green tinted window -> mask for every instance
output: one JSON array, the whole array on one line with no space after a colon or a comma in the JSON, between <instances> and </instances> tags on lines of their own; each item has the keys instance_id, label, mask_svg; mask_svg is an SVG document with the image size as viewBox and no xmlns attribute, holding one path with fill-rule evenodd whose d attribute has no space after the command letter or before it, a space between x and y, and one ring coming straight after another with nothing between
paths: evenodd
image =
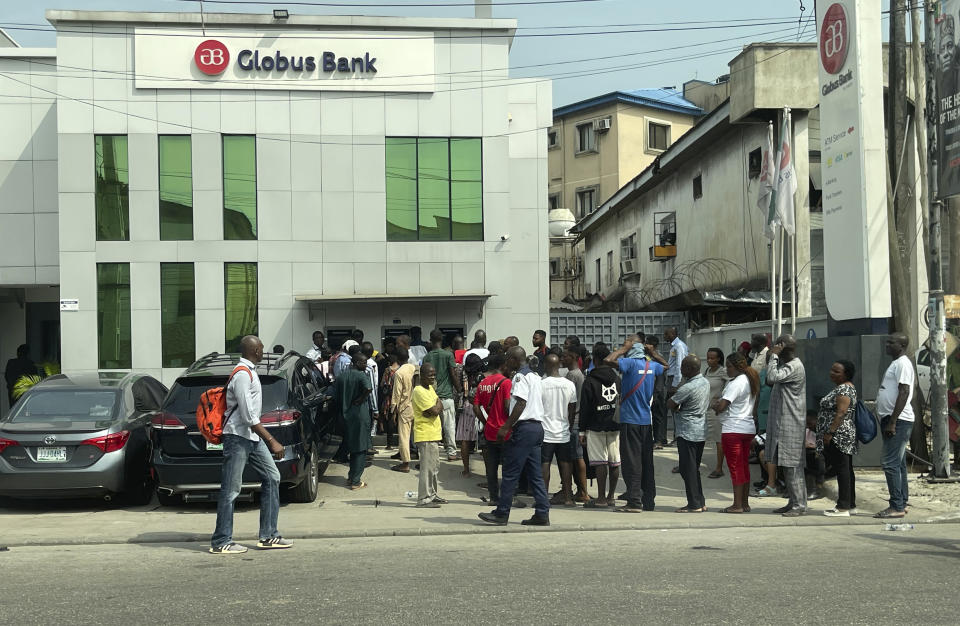
<instances>
[{"instance_id":1,"label":"green tinted window","mask_svg":"<svg viewBox=\"0 0 960 626\"><path fill-rule=\"evenodd\" d=\"M160 240L191 240L193 236L193 213L192 206L193 198L191 137L186 135L159 136L159 192Z\"/></svg>"},{"instance_id":2,"label":"green tinted window","mask_svg":"<svg viewBox=\"0 0 960 626\"><path fill-rule=\"evenodd\" d=\"M441 241L450 239L450 190L449 167L449 143L448 139L422 138L418 141L418 203L419 239L429 241Z\"/></svg>"},{"instance_id":3,"label":"green tinted window","mask_svg":"<svg viewBox=\"0 0 960 626\"><path fill-rule=\"evenodd\" d=\"M234 135L224 135L223 139L223 189L224 211L224 240L255 240L257 236L256 159L256 144L254 136Z\"/></svg>"},{"instance_id":4,"label":"green tinted window","mask_svg":"<svg viewBox=\"0 0 960 626\"><path fill-rule=\"evenodd\" d=\"M194 267L192 263L161 263L160 268L161 294L161 323L162 367L188 367L195 359L195 294Z\"/></svg>"},{"instance_id":5,"label":"green tinted window","mask_svg":"<svg viewBox=\"0 0 960 626\"><path fill-rule=\"evenodd\" d=\"M483 240L482 181L482 153L481 140L476 138L388 138L385 145L387 234L387 241L421 241Z\"/></svg>"},{"instance_id":6,"label":"green tinted window","mask_svg":"<svg viewBox=\"0 0 960 626\"><path fill-rule=\"evenodd\" d=\"M480 139L450 139L451 183L450 187L451 203L452 240L483 240L482 182L482 156Z\"/></svg>"},{"instance_id":7,"label":"green tinted window","mask_svg":"<svg viewBox=\"0 0 960 626\"><path fill-rule=\"evenodd\" d=\"M257 268L256 263L224 263L225 294L225 352L238 352L240 341L245 335L258 333L258 291Z\"/></svg>"},{"instance_id":8,"label":"green tinted window","mask_svg":"<svg viewBox=\"0 0 960 626\"><path fill-rule=\"evenodd\" d=\"M102 369L131 369L131 315L130 292L130 271L128 263L99 263L97 267L97 311L98 367Z\"/></svg>"},{"instance_id":9,"label":"green tinted window","mask_svg":"<svg viewBox=\"0 0 960 626\"><path fill-rule=\"evenodd\" d=\"M129 179L127 137L123 135L95 135L95 193L96 233L98 241L108 241L129 240Z\"/></svg>"},{"instance_id":10,"label":"green tinted window","mask_svg":"<svg viewBox=\"0 0 960 626\"><path fill-rule=\"evenodd\" d=\"M417 139L407 138L387 138L385 148L387 224L387 241L414 241L418 238L417 229Z\"/></svg>"}]
</instances>

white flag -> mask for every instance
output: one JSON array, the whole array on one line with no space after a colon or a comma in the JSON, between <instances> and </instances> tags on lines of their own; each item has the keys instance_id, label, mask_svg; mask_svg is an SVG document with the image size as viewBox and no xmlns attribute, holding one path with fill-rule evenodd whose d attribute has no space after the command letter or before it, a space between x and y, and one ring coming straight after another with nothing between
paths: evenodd
<instances>
[{"instance_id":1,"label":"white flag","mask_svg":"<svg viewBox=\"0 0 960 626\"><path fill-rule=\"evenodd\" d=\"M794 208L794 198L797 187L797 183L791 144L791 117L788 110L785 110L781 133L781 144L777 159L777 186L775 196L776 219L790 236L795 235Z\"/></svg>"},{"instance_id":2,"label":"white flag","mask_svg":"<svg viewBox=\"0 0 960 626\"><path fill-rule=\"evenodd\" d=\"M763 152L763 159L760 180L760 184L757 205L763 213L764 217L765 234L770 239L774 239L775 225L771 221L776 215L770 211L773 205L775 182L777 174L773 141L773 125L771 121L768 126L767 145Z\"/></svg>"}]
</instances>

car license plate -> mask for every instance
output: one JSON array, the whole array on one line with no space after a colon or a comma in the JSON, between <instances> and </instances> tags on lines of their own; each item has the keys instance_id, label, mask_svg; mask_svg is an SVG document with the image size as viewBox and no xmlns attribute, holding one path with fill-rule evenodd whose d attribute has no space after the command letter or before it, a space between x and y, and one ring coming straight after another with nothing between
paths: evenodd
<instances>
[{"instance_id":1,"label":"car license plate","mask_svg":"<svg viewBox=\"0 0 960 626\"><path fill-rule=\"evenodd\" d=\"M206 443L206 451L223 451L223 443L218 444L214 444L208 441Z\"/></svg>"},{"instance_id":2,"label":"car license plate","mask_svg":"<svg viewBox=\"0 0 960 626\"><path fill-rule=\"evenodd\" d=\"M66 447L39 447L37 450L37 461L41 462L58 463L67 461L66 451Z\"/></svg>"}]
</instances>

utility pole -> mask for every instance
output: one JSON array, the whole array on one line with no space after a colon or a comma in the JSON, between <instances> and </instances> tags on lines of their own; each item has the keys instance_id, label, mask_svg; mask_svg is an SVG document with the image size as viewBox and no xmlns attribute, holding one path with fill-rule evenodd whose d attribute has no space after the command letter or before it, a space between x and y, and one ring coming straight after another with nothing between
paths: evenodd
<instances>
[{"instance_id":1,"label":"utility pole","mask_svg":"<svg viewBox=\"0 0 960 626\"><path fill-rule=\"evenodd\" d=\"M908 108L906 85L906 0L891 0L889 37L887 129L888 165L888 179L892 185L888 197L888 220L891 274L891 290L895 330L906 333L911 339L911 345L916 345L917 338L913 333L910 278L913 266L908 253L915 227L909 218L912 199L911 187L904 172L909 170L906 147L907 125L910 115Z\"/></svg>"},{"instance_id":2,"label":"utility pole","mask_svg":"<svg viewBox=\"0 0 960 626\"><path fill-rule=\"evenodd\" d=\"M937 150L933 149L929 151L927 176L929 183L929 215L928 219L930 247L928 280L929 284L929 308L931 312L930 337L930 399L933 440L932 460L935 478L949 478L950 469L947 406L945 335L945 316L942 283L941 254L941 226L942 204L937 200L938 186L938 171ZM928 44L925 49L927 80L927 125L928 137L936 137L936 75L935 32L935 3L927 2L925 6L925 40ZM936 148L936 141L927 145Z\"/></svg>"}]
</instances>

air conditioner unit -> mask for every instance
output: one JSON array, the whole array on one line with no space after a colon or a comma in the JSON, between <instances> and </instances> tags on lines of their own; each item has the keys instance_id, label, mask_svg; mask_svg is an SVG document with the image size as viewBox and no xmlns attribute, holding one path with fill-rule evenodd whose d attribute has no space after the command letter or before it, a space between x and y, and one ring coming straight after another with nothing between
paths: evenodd
<instances>
[{"instance_id":1,"label":"air conditioner unit","mask_svg":"<svg viewBox=\"0 0 960 626\"><path fill-rule=\"evenodd\" d=\"M638 271L637 263L635 259L627 259L622 261L621 262L621 271L623 275L631 275L637 273Z\"/></svg>"},{"instance_id":2,"label":"air conditioner unit","mask_svg":"<svg viewBox=\"0 0 960 626\"><path fill-rule=\"evenodd\" d=\"M610 130L612 123L612 117L605 117L594 121L594 130L598 132L605 132Z\"/></svg>"}]
</instances>

